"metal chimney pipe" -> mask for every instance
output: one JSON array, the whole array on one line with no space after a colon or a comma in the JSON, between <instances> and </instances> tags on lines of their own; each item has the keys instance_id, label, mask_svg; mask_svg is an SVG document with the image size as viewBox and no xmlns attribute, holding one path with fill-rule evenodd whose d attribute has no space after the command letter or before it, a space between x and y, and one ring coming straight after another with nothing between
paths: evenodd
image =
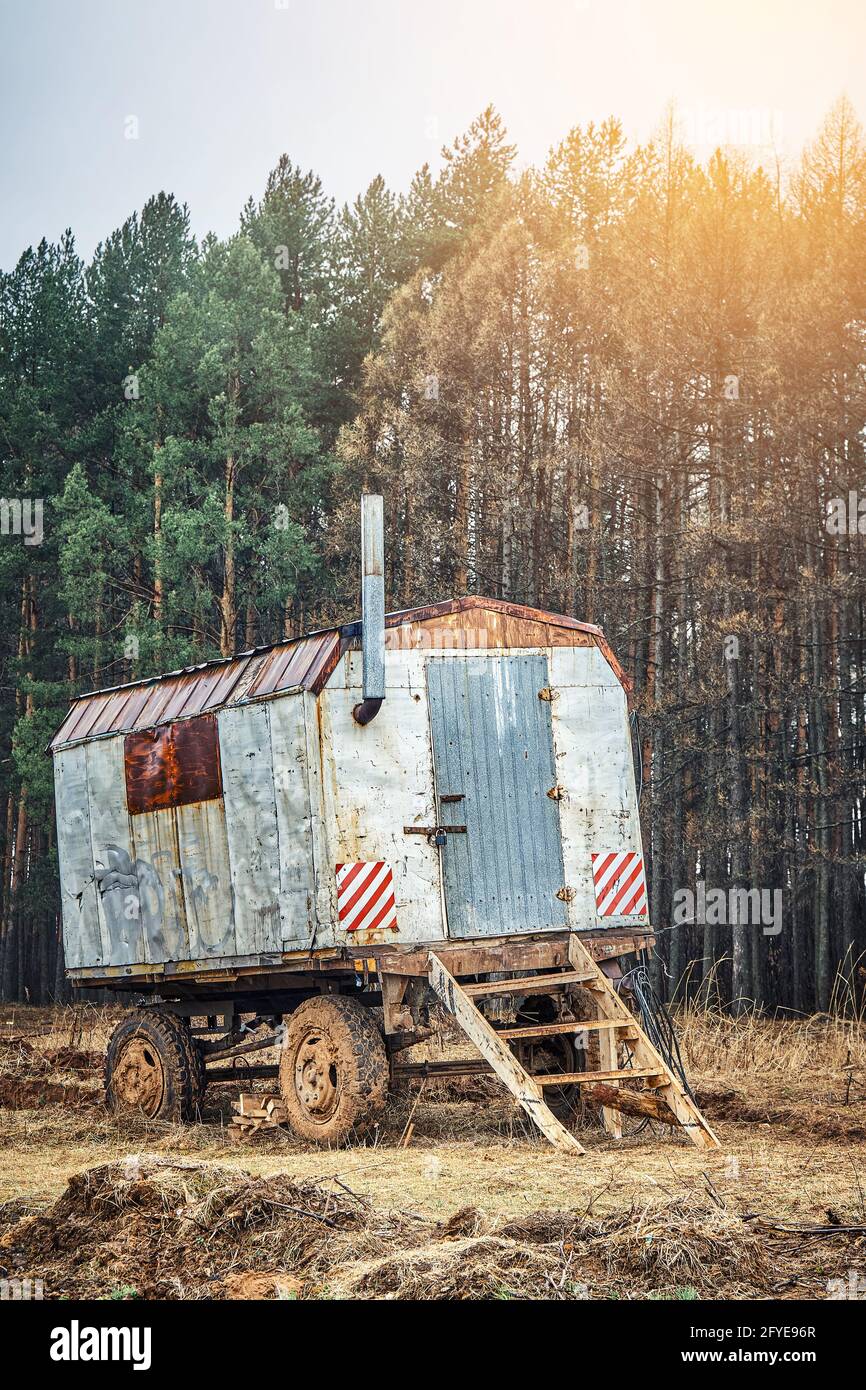
<instances>
[{"instance_id":1,"label":"metal chimney pipe","mask_svg":"<svg viewBox=\"0 0 866 1390\"><path fill-rule=\"evenodd\" d=\"M385 616L384 593L384 507L382 495L364 494L361 499L362 608L363 699L353 710L353 716L359 725L366 725L378 714L385 696Z\"/></svg>"}]
</instances>

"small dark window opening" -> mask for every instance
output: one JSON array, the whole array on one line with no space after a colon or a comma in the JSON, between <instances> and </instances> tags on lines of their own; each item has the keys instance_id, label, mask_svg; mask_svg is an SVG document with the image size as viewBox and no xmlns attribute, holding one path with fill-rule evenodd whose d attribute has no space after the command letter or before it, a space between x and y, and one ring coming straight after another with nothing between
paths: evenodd
<instances>
[{"instance_id":1,"label":"small dark window opening","mask_svg":"<svg viewBox=\"0 0 866 1390\"><path fill-rule=\"evenodd\" d=\"M223 794L216 719L211 715L205 715L160 727L131 733L126 736L124 748L125 774L128 811L133 815L215 799Z\"/></svg>"}]
</instances>

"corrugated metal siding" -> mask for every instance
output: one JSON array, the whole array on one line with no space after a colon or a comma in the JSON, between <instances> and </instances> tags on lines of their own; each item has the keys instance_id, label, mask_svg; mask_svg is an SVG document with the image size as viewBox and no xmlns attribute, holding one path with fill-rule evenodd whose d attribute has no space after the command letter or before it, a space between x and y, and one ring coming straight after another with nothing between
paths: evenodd
<instances>
[{"instance_id":1,"label":"corrugated metal siding","mask_svg":"<svg viewBox=\"0 0 866 1390\"><path fill-rule=\"evenodd\" d=\"M316 892L312 817L305 709L303 697L273 700L268 706L278 837L280 927L281 945L291 948L309 944L313 934Z\"/></svg>"},{"instance_id":2,"label":"corrugated metal siding","mask_svg":"<svg viewBox=\"0 0 866 1390\"><path fill-rule=\"evenodd\" d=\"M182 889L191 960L236 955L226 824L222 799L181 806L163 814L174 815L179 862L170 868L178 874Z\"/></svg>"},{"instance_id":3,"label":"corrugated metal siding","mask_svg":"<svg viewBox=\"0 0 866 1390\"><path fill-rule=\"evenodd\" d=\"M87 782L90 811L90 839L93 871L97 888L97 901L104 962L111 964L126 964L147 959L144 949L142 925L136 899L136 882L130 856L132 845L129 816L127 811L123 771L123 743L120 738L86 745Z\"/></svg>"},{"instance_id":4,"label":"corrugated metal siding","mask_svg":"<svg viewBox=\"0 0 866 1390\"><path fill-rule=\"evenodd\" d=\"M562 928L566 923L566 904L555 895L565 886L558 804L546 795L556 782L550 704L539 699L539 691L549 683L546 655L429 660L427 669L437 797L463 795L463 800L440 804L441 824L466 824L467 833L450 835L442 851L449 936L472 937Z\"/></svg>"},{"instance_id":5,"label":"corrugated metal siding","mask_svg":"<svg viewBox=\"0 0 866 1390\"><path fill-rule=\"evenodd\" d=\"M139 916L147 939L150 961L160 962L190 959L190 935L184 895L181 854L177 823L177 810L172 809L145 813L132 818Z\"/></svg>"}]
</instances>

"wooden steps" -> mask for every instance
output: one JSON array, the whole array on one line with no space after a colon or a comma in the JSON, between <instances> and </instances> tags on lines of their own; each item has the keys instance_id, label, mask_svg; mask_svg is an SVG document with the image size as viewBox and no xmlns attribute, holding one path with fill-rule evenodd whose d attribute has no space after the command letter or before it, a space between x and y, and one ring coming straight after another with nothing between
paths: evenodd
<instances>
[{"instance_id":1,"label":"wooden steps","mask_svg":"<svg viewBox=\"0 0 866 1390\"><path fill-rule=\"evenodd\" d=\"M472 999L453 977L436 954L431 952L429 959L429 982L438 997L520 1105L557 1149L579 1155L585 1152L578 1140L557 1118L545 1103L542 1090L476 1007Z\"/></svg>"},{"instance_id":2,"label":"wooden steps","mask_svg":"<svg viewBox=\"0 0 866 1390\"><path fill-rule=\"evenodd\" d=\"M559 971L461 984L433 951L428 958L428 978L432 989L480 1054L551 1143L561 1151L581 1155L585 1150L544 1101L544 1089L572 1086L598 1087L604 1099L602 1115L607 1132L618 1139L622 1135L620 1113L645 1113L683 1129L694 1144L701 1149L719 1148L718 1140L678 1076L674 1074L606 976L575 934L569 936L567 966ZM587 1020L568 1020L494 1029L474 1001L505 996L550 996L578 989L588 990L597 1016ZM593 1031L599 1039L599 1070L536 1074L528 1072L508 1044L512 1042ZM649 1091L636 1092L623 1088L623 1083L636 1080L648 1082ZM619 1043L627 1045L629 1066L620 1065Z\"/></svg>"},{"instance_id":3,"label":"wooden steps","mask_svg":"<svg viewBox=\"0 0 866 1390\"><path fill-rule=\"evenodd\" d=\"M604 1019L602 1020L568 1021L508 1028L497 1030L500 1037L510 1039L529 1039L550 1036L608 1030L613 1030L623 1033L633 1033L632 1025Z\"/></svg>"},{"instance_id":4,"label":"wooden steps","mask_svg":"<svg viewBox=\"0 0 866 1390\"><path fill-rule=\"evenodd\" d=\"M584 972L573 970L547 974L519 977L509 979L465 984L461 986L463 992L471 998L516 994L525 995L548 994L590 982L594 977Z\"/></svg>"},{"instance_id":5,"label":"wooden steps","mask_svg":"<svg viewBox=\"0 0 866 1390\"><path fill-rule=\"evenodd\" d=\"M661 1077L658 1069L649 1070L629 1069L624 1068L608 1071L587 1071L567 1073L534 1074L534 1079L540 1086L560 1086L596 1082L608 1082L613 1080Z\"/></svg>"}]
</instances>

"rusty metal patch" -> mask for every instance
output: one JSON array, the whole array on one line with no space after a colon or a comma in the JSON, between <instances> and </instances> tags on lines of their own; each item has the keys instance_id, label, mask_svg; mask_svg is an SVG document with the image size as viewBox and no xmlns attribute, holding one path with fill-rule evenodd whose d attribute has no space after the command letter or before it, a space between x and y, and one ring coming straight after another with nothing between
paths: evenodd
<instances>
[{"instance_id":1,"label":"rusty metal patch","mask_svg":"<svg viewBox=\"0 0 866 1390\"><path fill-rule=\"evenodd\" d=\"M144 730L298 688L320 694L345 651L361 638L359 621L327 629L284 642L127 685L81 695L75 699L50 744L51 751L108 734ZM628 693L632 685L598 627L569 617L508 602L472 595L386 615L386 647L390 650L419 647L430 634L443 629L455 649L479 646L492 650L503 647L597 646Z\"/></svg>"},{"instance_id":2,"label":"rusty metal patch","mask_svg":"<svg viewBox=\"0 0 866 1390\"><path fill-rule=\"evenodd\" d=\"M222 796L222 780L216 719L211 715L205 715L129 734L124 739L124 759L128 812L134 815L216 799Z\"/></svg>"}]
</instances>

